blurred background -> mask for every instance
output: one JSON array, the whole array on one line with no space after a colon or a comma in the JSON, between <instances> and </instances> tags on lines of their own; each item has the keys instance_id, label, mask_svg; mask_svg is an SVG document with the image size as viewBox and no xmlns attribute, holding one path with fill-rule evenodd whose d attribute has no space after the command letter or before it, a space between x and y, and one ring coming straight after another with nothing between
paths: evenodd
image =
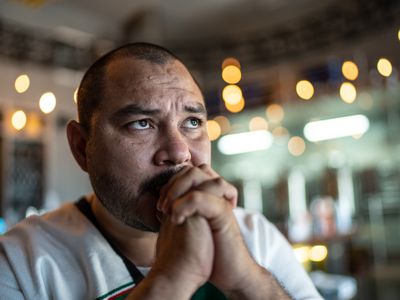
<instances>
[{"instance_id":1,"label":"blurred background","mask_svg":"<svg viewBox=\"0 0 400 300\"><path fill-rule=\"evenodd\" d=\"M65 126L68 120L76 117L76 89L85 69L100 55L117 46L134 41L153 42L171 49L186 63L201 85L209 110L208 132L213 146L213 167L240 190L240 205L262 213L277 226L292 244L298 259L310 274L315 284L326 299L400 299L400 88L399 79L400 57L400 1L392 0L217 0L121 0L117 1L97 0L0 0L0 156L0 233L26 216L43 212L57 207L65 201L72 201L91 190L88 178L74 162L66 141Z\"/></svg>"}]
</instances>

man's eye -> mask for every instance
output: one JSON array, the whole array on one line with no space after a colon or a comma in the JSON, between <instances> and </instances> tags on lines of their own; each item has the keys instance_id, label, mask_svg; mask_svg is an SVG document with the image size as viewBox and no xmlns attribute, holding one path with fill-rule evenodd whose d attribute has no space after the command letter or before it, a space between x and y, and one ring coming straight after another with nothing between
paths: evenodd
<instances>
[{"instance_id":1,"label":"man's eye","mask_svg":"<svg viewBox=\"0 0 400 300\"><path fill-rule=\"evenodd\" d=\"M141 120L139 120L131 122L129 125L129 127L140 130L147 129L151 128L149 121L145 119Z\"/></svg>"},{"instance_id":2,"label":"man's eye","mask_svg":"<svg viewBox=\"0 0 400 300\"><path fill-rule=\"evenodd\" d=\"M185 119L184 125L183 123L184 127L192 129L199 128L201 126L202 122L200 119L194 118L190 118L186 120Z\"/></svg>"}]
</instances>

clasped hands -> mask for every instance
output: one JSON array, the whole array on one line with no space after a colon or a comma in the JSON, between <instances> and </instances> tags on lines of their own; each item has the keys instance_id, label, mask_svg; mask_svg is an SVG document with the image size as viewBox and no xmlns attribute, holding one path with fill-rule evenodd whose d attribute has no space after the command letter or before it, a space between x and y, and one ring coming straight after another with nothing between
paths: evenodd
<instances>
[{"instance_id":1,"label":"clasped hands","mask_svg":"<svg viewBox=\"0 0 400 300\"><path fill-rule=\"evenodd\" d=\"M151 276L162 276L173 286L181 291L182 299L188 299L204 282L209 281L227 295L243 294L244 290L251 285L252 276L260 273L260 268L251 257L244 242L233 211L237 204L237 192L236 188L224 180L209 165L202 165L198 167L185 167L172 177L169 181L161 190L157 208L163 215L162 222L157 244L157 255L151 272Z\"/></svg>"}]
</instances>

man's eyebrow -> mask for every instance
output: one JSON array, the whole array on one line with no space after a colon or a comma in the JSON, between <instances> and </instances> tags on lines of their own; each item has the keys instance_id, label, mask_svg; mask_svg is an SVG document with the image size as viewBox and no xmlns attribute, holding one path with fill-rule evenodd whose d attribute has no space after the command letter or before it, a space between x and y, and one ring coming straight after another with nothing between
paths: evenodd
<instances>
[{"instance_id":1,"label":"man's eyebrow","mask_svg":"<svg viewBox=\"0 0 400 300\"><path fill-rule=\"evenodd\" d=\"M185 105L184 110L185 108L185 111L192 113L202 114L207 115L207 113L206 109L203 104L197 103L199 104L195 104Z\"/></svg>"},{"instance_id":2,"label":"man's eyebrow","mask_svg":"<svg viewBox=\"0 0 400 300\"><path fill-rule=\"evenodd\" d=\"M131 115L155 115L160 113L162 111L159 109L155 109L145 108L140 106L136 104L131 104L124 107L117 111L114 115L117 118L123 117Z\"/></svg>"}]
</instances>

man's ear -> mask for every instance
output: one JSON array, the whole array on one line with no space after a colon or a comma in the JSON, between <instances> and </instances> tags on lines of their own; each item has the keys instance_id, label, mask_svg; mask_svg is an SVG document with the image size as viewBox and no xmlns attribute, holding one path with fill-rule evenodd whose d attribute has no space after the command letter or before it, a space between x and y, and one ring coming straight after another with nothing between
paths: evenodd
<instances>
[{"instance_id":1,"label":"man's ear","mask_svg":"<svg viewBox=\"0 0 400 300\"><path fill-rule=\"evenodd\" d=\"M70 148L73 155L76 161L79 165L83 171L87 172L87 162L86 147L88 139L88 133L86 129L80 124L72 119L67 125L67 136Z\"/></svg>"}]
</instances>

